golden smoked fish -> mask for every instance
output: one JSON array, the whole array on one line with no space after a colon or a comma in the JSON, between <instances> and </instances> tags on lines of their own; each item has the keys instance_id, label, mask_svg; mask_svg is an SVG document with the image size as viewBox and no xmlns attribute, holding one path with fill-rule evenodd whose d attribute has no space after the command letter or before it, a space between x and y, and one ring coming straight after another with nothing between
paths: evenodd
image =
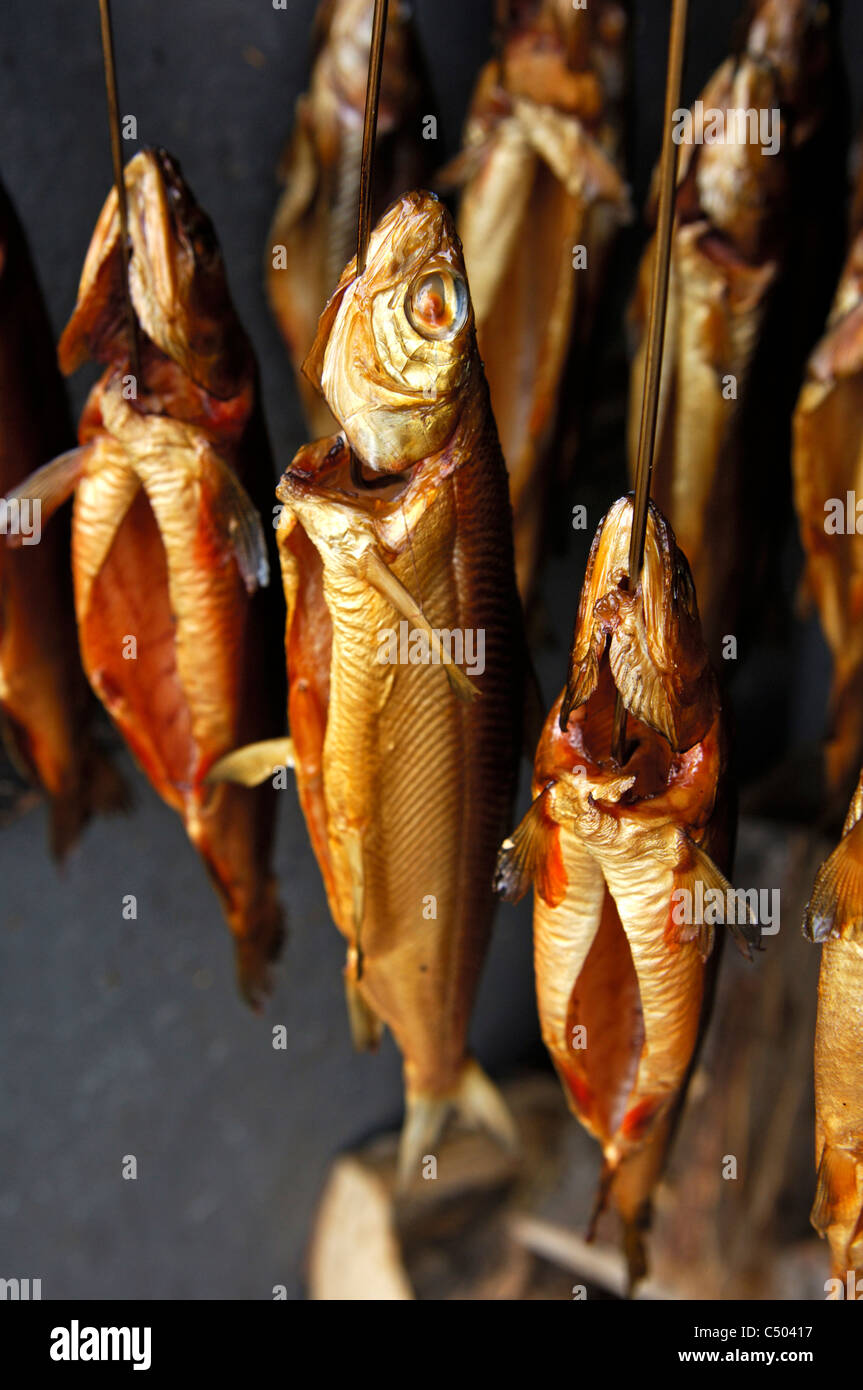
<instances>
[{"instance_id":1,"label":"golden smoked fish","mask_svg":"<svg viewBox=\"0 0 863 1390\"><path fill-rule=\"evenodd\" d=\"M651 503L642 577L633 594L626 591L632 500L622 497L601 522L591 549L576 622L567 686L548 716L535 759L532 806L498 858L498 890L514 901L534 883L535 972L542 1034L573 1113L602 1146L604 1163L596 1216L609 1199L622 1217L631 1283L647 1269L642 1237L650 1222L651 1194L658 1181L691 1070L705 1014L705 996L715 923L728 920L745 953L753 933L744 907L735 900L722 871L729 859L731 827L725 788L726 738L717 685L700 632L697 606L689 569L667 522ZM622 767L610 756L615 694L619 691L628 712L628 754Z\"/></svg>"},{"instance_id":2,"label":"golden smoked fish","mask_svg":"<svg viewBox=\"0 0 863 1390\"><path fill-rule=\"evenodd\" d=\"M79 446L24 482L20 495L42 498L43 520L73 492L72 559L79 642L87 677L158 793L180 815L219 896L235 941L240 985L248 1001L256 1005L267 986L267 967L280 945L281 914L269 865L275 806L273 789L207 785L205 778L212 763L240 743L282 732L284 676L271 656L280 621L273 597L256 591L269 579L262 523L246 489L262 501L273 477L266 434L256 401L256 369L250 346L235 315L215 234L168 153L155 149L136 155L125 171L131 242L130 291L139 326L141 381L132 377L125 316L117 193L113 189L101 213L86 257L75 310L59 344L60 364L67 374L91 358L107 364L80 418Z\"/></svg>"},{"instance_id":3,"label":"golden smoked fish","mask_svg":"<svg viewBox=\"0 0 863 1390\"><path fill-rule=\"evenodd\" d=\"M804 584L816 603L833 662L830 727L826 748L827 778L831 793L844 799L863 758L863 544L858 498L863 502L863 215L861 175L856 203L857 213L849 251L823 337L812 352L794 416L792 464L795 506L806 560Z\"/></svg>"},{"instance_id":4,"label":"golden smoked fish","mask_svg":"<svg viewBox=\"0 0 863 1390\"><path fill-rule=\"evenodd\" d=\"M863 776L862 772L848 811L839 845L820 870L804 918L804 936L822 945L815 1044L816 1163L817 1185L811 1220L820 1235L829 1241L834 1282L832 1297L859 1299L863 1293Z\"/></svg>"},{"instance_id":5,"label":"golden smoked fish","mask_svg":"<svg viewBox=\"0 0 863 1390\"><path fill-rule=\"evenodd\" d=\"M317 332L319 317L355 247L364 111L374 0L324 0L318 11L314 63L309 90L297 102L293 135L283 157L280 174L284 188L270 228L266 254L266 282L269 301L290 353L310 432L319 437L337 428L326 403L300 370ZM379 215L401 192L424 182L428 163L422 125L424 113L434 113L408 7L403 0L391 0L388 12L376 145L374 214Z\"/></svg>"},{"instance_id":6,"label":"golden smoked fish","mask_svg":"<svg viewBox=\"0 0 863 1390\"><path fill-rule=\"evenodd\" d=\"M740 53L719 66L690 112L678 121L679 169L656 451L654 499L671 523L692 571L709 652L718 659L723 636L734 633L741 585L761 560L762 521L751 533L747 528L759 476L746 475L745 442L764 399L753 393L755 368L768 313L783 275L794 219L791 203L800 152L818 128L827 38L827 7L807 0L753 0ZM637 346L631 368L628 428L630 472L635 473L644 383L647 319L654 258L655 237L645 251L629 316ZM787 343L778 344L778 355L787 366Z\"/></svg>"},{"instance_id":7,"label":"golden smoked fish","mask_svg":"<svg viewBox=\"0 0 863 1390\"><path fill-rule=\"evenodd\" d=\"M538 0L514 8L500 54L480 73L467 122L462 153L439 177L441 187L464 185L457 223L471 283L478 338L510 481L514 518L517 577L522 598L530 596L540 557L561 386L570 351L585 344L593 318L604 265L618 224L629 217L629 197L621 172L621 120L626 14L623 4L601 0L579 10L563 0Z\"/></svg>"},{"instance_id":8,"label":"golden smoked fish","mask_svg":"<svg viewBox=\"0 0 863 1390\"><path fill-rule=\"evenodd\" d=\"M349 264L327 308L306 370L322 390L344 433L303 447L281 480L278 538L288 615L286 638L290 724L299 796L335 923L348 941L346 988L354 1041L373 1048L385 1023L403 1054L407 1112L400 1153L401 1179L412 1178L452 1109L511 1141L512 1125L497 1091L467 1051L468 1024L494 913L492 882L497 845L511 814L524 705L525 640L514 575L507 480L479 356L461 250L448 212L432 194L412 191L392 205L372 234L364 273ZM249 780L267 770L267 748L249 751ZM239 754L225 768L237 774Z\"/></svg>"},{"instance_id":9,"label":"golden smoked fish","mask_svg":"<svg viewBox=\"0 0 863 1390\"><path fill-rule=\"evenodd\" d=\"M0 544L0 723L11 758L20 771L43 789L50 803L50 844L58 859L70 848L93 813L123 809L128 802L124 783L93 741L92 726L98 708L86 683L78 654L69 567L68 519L64 519L42 534L41 516L11 500L0 504L0 520L7 544ZM32 471L69 445L73 436L62 380L57 365L52 334L23 232L5 191L0 188L0 495L11 491Z\"/></svg>"}]
</instances>

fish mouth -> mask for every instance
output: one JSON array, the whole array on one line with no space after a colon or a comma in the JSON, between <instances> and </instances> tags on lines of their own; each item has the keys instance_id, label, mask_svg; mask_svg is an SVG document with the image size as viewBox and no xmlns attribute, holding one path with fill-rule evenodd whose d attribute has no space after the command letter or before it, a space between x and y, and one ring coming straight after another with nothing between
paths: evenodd
<instances>
[{"instance_id":1,"label":"fish mouth","mask_svg":"<svg viewBox=\"0 0 863 1390\"><path fill-rule=\"evenodd\" d=\"M311 496L372 512L398 501L407 491L412 477L408 474L376 474L367 470L351 448L344 435L338 434L304 447L283 475L276 488L276 496L283 503Z\"/></svg>"},{"instance_id":2,"label":"fish mouth","mask_svg":"<svg viewBox=\"0 0 863 1390\"><path fill-rule=\"evenodd\" d=\"M642 573L633 591L629 585L628 556L633 510L632 493L617 501L600 523L591 548L575 626L567 683L560 712L560 728L564 731L573 711L589 701L599 686L602 666L606 667L629 715L663 736L675 753L684 752L702 739L718 713L718 689L701 633L694 587L686 558L677 546L671 527L652 502L649 507Z\"/></svg>"},{"instance_id":3,"label":"fish mouth","mask_svg":"<svg viewBox=\"0 0 863 1390\"><path fill-rule=\"evenodd\" d=\"M137 323L143 362L156 353L176 364L193 383L217 399L226 400L237 394L249 369L249 350L230 298L220 249L211 221L197 203L183 177L178 162L163 148L139 151L124 170L129 232L129 292ZM112 189L100 214L84 264L76 306L59 343L61 369L68 375L89 358L124 366L129 360L120 224L116 189Z\"/></svg>"}]
</instances>

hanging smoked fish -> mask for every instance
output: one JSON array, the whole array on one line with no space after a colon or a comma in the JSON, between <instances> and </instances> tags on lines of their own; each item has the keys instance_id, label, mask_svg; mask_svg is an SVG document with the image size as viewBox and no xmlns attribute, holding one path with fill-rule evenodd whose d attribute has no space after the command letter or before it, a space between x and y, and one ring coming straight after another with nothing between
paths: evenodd
<instances>
[{"instance_id":1,"label":"hanging smoked fish","mask_svg":"<svg viewBox=\"0 0 863 1390\"><path fill-rule=\"evenodd\" d=\"M129 289L139 328L141 380L131 374L116 189L112 190L100 215L84 265L76 307L59 345L60 366L68 374L91 358L107 365L91 393L80 421L80 447L39 471L17 489L21 496L41 499L43 521L74 492L72 559L80 650L88 679L161 797L179 813L220 897L235 942L240 986L250 1003L259 1002L281 935L281 914L269 865L275 805L273 788L211 787L203 780L213 762L239 743L282 731L284 678L271 654L281 625L274 596L256 592L269 579L264 533L247 489L262 502L271 483L271 457L257 400L255 359L230 301L221 255L210 221L195 202L174 160L162 149L138 153L125 170L131 245Z\"/></svg>"},{"instance_id":2,"label":"hanging smoked fish","mask_svg":"<svg viewBox=\"0 0 863 1390\"><path fill-rule=\"evenodd\" d=\"M463 151L437 180L443 189L463 185L458 224L471 284L478 339L510 481L514 515L516 565L520 593L527 600L535 578L542 540L547 494L553 470L552 443L569 351L587 343L604 266L618 224L629 216L629 196L621 173L621 120L626 14L623 4L604 0L576 10L567 0L515 0L500 52L480 73L466 127Z\"/></svg>"},{"instance_id":3,"label":"hanging smoked fish","mask_svg":"<svg viewBox=\"0 0 863 1390\"><path fill-rule=\"evenodd\" d=\"M833 1298L860 1298L859 1288L863 1283L863 776L862 772L845 821L841 842L819 871L805 915L804 936L822 945L815 1044L816 1148L817 1187L811 1220L821 1236L827 1238L832 1256Z\"/></svg>"},{"instance_id":4,"label":"hanging smoked fish","mask_svg":"<svg viewBox=\"0 0 863 1390\"><path fill-rule=\"evenodd\" d=\"M314 66L309 91L298 100L293 135L284 156L280 173L284 188L270 229L266 254L267 295L292 359L310 431L316 438L337 428L324 400L300 371L316 332L321 313L355 247L366 84L374 0L323 0L317 16ZM391 0L388 11L384 71L379 104L374 210L378 216L401 192L426 182L428 142L423 138L422 116L434 110L407 5L401 0Z\"/></svg>"},{"instance_id":5,"label":"hanging smoked fish","mask_svg":"<svg viewBox=\"0 0 863 1390\"><path fill-rule=\"evenodd\" d=\"M863 756L863 539L857 532L856 498L863 498L863 203L863 175L861 171L850 249L823 337L812 352L795 413L792 460L795 504L806 561L805 584L814 598L833 661L830 730L826 751L827 778L832 795L844 798Z\"/></svg>"},{"instance_id":6,"label":"hanging smoked fish","mask_svg":"<svg viewBox=\"0 0 863 1390\"><path fill-rule=\"evenodd\" d=\"M483 1123L508 1142L512 1127L497 1091L467 1051L467 1029L495 908L492 881L496 849L511 812L522 723L525 660L522 622L514 575L507 480L478 352L463 259L450 216L433 195L414 191L395 203L371 235L365 271L350 263L324 315L306 370L323 392L344 433L302 448L276 490L284 506L277 535L288 614L286 643L292 749L300 799L335 923L348 941L346 988L355 1043L373 1048L385 1023L403 1052L407 1113L400 1154L402 1178L413 1177L451 1110ZM230 756L214 773L258 778L271 772L272 747Z\"/></svg>"},{"instance_id":7,"label":"hanging smoked fish","mask_svg":"<svg viewBox=\"0 0 863 1390\"><path fill-rule=\"evenodd\" d=\"M764 332L783 273L789 269L789 247L799 220L794 198L814 199L821 184L806 179L802 161L821 128L830 48L829 6L806 0L753 0L740 54L723 62L677 130L680 155L655 471L654 499L669 519L692 570L709 651L718 659L722 637L734 631L741 585L760 570L771 500L759 417L775 407L774 377L781 362L784 392L795 371L787 333L765 353ZM634 476L645 365L644 333L655 239L646 249L630 314L637 344L630 377L629 459ZM789 283L798 321L823 258L813 249L802 280ZM759 351L765 368L758 376Z\"/></svg>"},{"instance_id":8,"label":"hanging smoked fish","mask_svg":"<svg viewBox=\"0 0 863 1390\"><path fill-rule=\"evenodd\" d=\"M602 1146L604 1160L597 1214L609 1199L622 1217L631 1282L643 1276L646 1264L642 1238L693 1063L704 1017L714 922L730 919L738 943L748 955L753 932L744 911L727 913L732 832L726 784L727 741L716 682L703 641L689 568L664 517L650 504L643 571L633 593L626 587L633 502L622 497L602 520L593 542L578 610L566 688L549 713L535 759L532 807L499 854L498 891L515 901L533 884L535 968L542 1034L574 1114ZM629 749L622 767L611 756L615 698L618 691L629 717Z\"/></svg>"},{"instance_id":9,"label":"hanging smoked fish","mask_svg":"<svg viewBox=\"0 0 863 1390\"><path fill-rule=\"evenodd\" d=\"M119 775L93 742L92 725L97 706L85 680L78 653L69 569L68 522L63 518L42 534L40 515L21 515L20 503L11 502L4 525L7 544L0 547L0 713L5 742L15 765L43 788L50 801L50 841L54 855L62 858L94 812L124 809L128 794ZM27 474L68 446L73 436L62 380L57 367L53 339L24 236L6 193L0 187L0 495L13 490Z\"/></svg>"}]
</instances>

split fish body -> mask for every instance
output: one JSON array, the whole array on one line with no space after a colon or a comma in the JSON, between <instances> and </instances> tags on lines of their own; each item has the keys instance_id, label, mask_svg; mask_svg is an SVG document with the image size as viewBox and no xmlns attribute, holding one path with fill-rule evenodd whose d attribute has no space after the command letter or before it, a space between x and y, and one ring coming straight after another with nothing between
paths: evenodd
<instances>
[{"instance_id":1,"label":"split fish body","mask_svg":"<svg viewBox=\"0 0 863 1390\"><path fill-rule=\"evenodd\" d=\"M62 857L95 811L121 810L126 804L125 786L105 756L94 746L91 729L97 707L82 672L76 640L69 563L68 518L51 527L12 549L16 539L7 521L7 544L0 546L0 712L9 753L24 774L43 788L50 802L51 844L55 856ZM26 476L72 443L72 428L51 331L23 233L5 192L0 189L0 495L14 490Z\"/></svg>"},{"instance_id":2,"label":"split fish body","mask_svg":"<svg viewBox=\"0 0 863 1390\"><path fill-rule=\"evenodd\" d=\"M720 894L725 917L730 830L726 790L726 738L714 675L706 658L689 570L664 519L651 505L643 577L632 596L624 589L632 502L624 498L605 517L594 540L579 608L567 687L550 711L535 759L532 808L500 853L498 890L515 899L533 882L535 967L542 1034L574 1114L603 1147L604 1167L597 1213L609 1199L622 1216L631 1282L646 1269L642 1236L704 1026L714 918L697 907L708 893ZM628 756L621 767L609 756L616 691L628 709ZM751 931L748 924L736 933L745 951Z\"/></svg>"},{"instance_id":3,"label":"split fish body","mask_svg":"<svg viewBox=\"0 0 863 1390\"><path fill-rule=\"evenodd\" d=\"M761 497L759 476L747 476L745 446L758 410L758 365L768 321L789 264L794 198L800 198L800 161L818 131L828 44L825 10L803 0L756 0L740 54L723 62L701 94L704 115L703 142L680 144L678 184L669 273L669 291L656 448L654 499L671 523L692 570L709 651L717 659L723 635L733 632L740 594L755 564L763 564L761 534L746 530L754 496ZM628 436L630 473L635 476L647 345L645 336L655 249L655 237L645 251L629 316L636 350L631 367ZM770 116L778 148L771 154L762 153L760 124L757 138L735 139L737 111ZM720 112L726 139L715 141L712 112ZM789 343L777 344L788 365Z\"/></svg>"},{"instance_id":4,"label":"split fish body","mask_svg":"<svg viewBox=\"0 0 863 1390\"><path fill-rule=\"evenodd\" d=\"M585 345L594 316L604 266L618 225L629 217L629 200L621 169L621 117L626 20L623 6L613 2L578 10L551 0L542 0L512 18L500 57L483 68L474 94L461 154L440 176L443 185L463 185L458 223L472 288L479 344L509 475L513 503L517 576L523 600L531 593L539 564L548 491L553 473L553 440L569 351Z\"/></svg>"},{"instance_id":5,"label":"split fish body","mask_svg":"<svg viewBox=\"0 0 863 1390\"><path fill-rule=\"evenodd\" d=\"M861 773L838 847L819 871L805 916L804 934L822 945L815 1042L816 1162L817 1175L816 1194L811 1217L813 1225L829 1242L834 1276L848 1289L848 1275L863 1276L863 995L863 777Z\"/></svg>"},{"instance_id":6,"label":"split fish body","mask_svg":"<svg viewBox=\"0 0 863 1390\"><path fill-rule=\"evenodd\" d=\"M265 430L256 407L255 364L230 302L221 257L211 225L192 198L177 166L163 150L136 155L125 171L131 244L130 286L140 334L141 381L132 377L123 305L116 192L105 203L86 259L77 306L60 342L61 367L70 372L91 356L109 364L85 405L79 430L80 448L35 475L21 490L43 496L48 513L73 492L72 558L77 622L82 659L89 681L158 793L179 813L216 889L236 943L239 984L250 1003L257 1004L267 987L268 967L281 937L281 914L269 865L275 804L272 790L207 784L210 766L239 743L281 732L283 673L268 655L280 622L271 597L257 590L267 582L268 563L261 522L245 487L262 500L272 475Z\"/></svg>"},{"instance_id":7,"label":"split fish body","mask_svg":"<svg viewBox=\"0 0 863 1390\"><path fill-rule=\"evenodd\" d=\"M826 752L827 772L831 792L844 798L863 756L863 543L856 530L857 517L853 504L848 518L844 513L849 492L863 499L863 219L858 216L824 335L811 354L795 412L792 463L795 506L806 559L805 583L815 602L833 660L830 729ZM841 522L832 513L837 500L842 510ZM858 209L863 184L861 179L857 197Z\"/></svg>"},{"instance_id":8,"label":"split fish body","mask_svg":"<svg viewBox=\"0 0 863 1390\"><path fill-rule=\"evenodd\" d=\"M386 1023L403 1053L407 1106L400 1170L410 1176L452 1107L511 1138L503 1103L467 1051L467 1026L492 923L494 853L512 806L523 704L524 638L514 576L507 481L477 350L463 263L449 215L433 195L412 192L395 203L372 234L366 270L357 280L351 264L327 310L309 366L345 433L301 449L277 489L284 506L278 536L288 613L286 642L291 732L299 793L335 922L348 941L346 982L355 1042L371 1047ZM482 633L484 658L472 676L445 660L439 635ZM409 621L417 664L399 661L395 633Z\"/></svg>"},{"instance_id":9,"label":"split fish body","mask_svg":"<svg viewBox=\"0 0 863 1390\"><path fill-rule=\"evenodd\" d=\"M294 131L282 161L280 174L284 187L270 230L266 254L266 284L270 304L291 355L309 428L314 436L329 434L336 426L325 401L300 370L316 334L319 316L356 247L356 221L359 198L364 105L374 5L373 0L325 0L318 13L315 57L309 90L297 103ZM393 0L388 12L375 160L375 214L381 213L395 197L424 180L427 143L422 137L423 114L434 110L407 6L400 0Z\"/></svg>"}]
</instances>

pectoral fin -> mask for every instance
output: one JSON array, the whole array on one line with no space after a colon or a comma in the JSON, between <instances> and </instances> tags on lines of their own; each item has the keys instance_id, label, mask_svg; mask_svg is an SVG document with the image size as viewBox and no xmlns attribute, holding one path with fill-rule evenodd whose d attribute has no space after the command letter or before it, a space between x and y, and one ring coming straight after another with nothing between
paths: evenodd
<instances>
[{"instance_id":1,"label":"pectoral fin","mask_svg":"<svg viewBox=\"0 0 863 1390\"><path fill-rule=\"evenodd\" d=\"M258 511L230 465L211 451L206 462L216 473L216 491L212 501L215 516L224 533L228 545L234 556L247 593L254 593L257 588L267 586L269 582L269 565L263 528Z\"/></svg>"},{"instance_id":2,"label":"pectoral fin","mask_svg":"<svg viewBox=\"0 0 863 1390\"><path fill-rule=\"evenodd\" d=\"M93 446L87 445L66 452L40 468L7 494L7 501L26 499L40 502L42 524L73 495ZM7 533L5 542L12 548L18 548L22 543L22 535Z\"/></svg>"},{"instance_id":3,"label":"pectoral fin","mask_svg":"<svg viewBox=\"0 0 863 1390\"><path fill-rule=\"evenodd\" d=\"M535 800L513 835L504 841L499 851L494 878L494 891L507 901L518 902L533 883L542 899L552 907L557 907L566 895L567 877L560 848L558 827L546 810L546 791L543 791Z\"/></svg>"},{"instance_id":4,"label":"pectoral fin","mask_svg":"<svg viewBox=\"0 0 863 1390\"><path fill-rule=\"evenodd\" d=\"M437 662L443 665L445 673L452 689L459 698L470 701L480 694L479 689L462 670L449 659L436 632L430 625L409 592L393 574L379 554L371 548L367 548L362 553L357 566L359 574L392 605L395 610L415 627L423 631L427 637Z\"/></svg>"},{"instance_id":5,"label":"pectoral fin","mask_svg":"<svg viewBox=\"0 0 863 1390\"><path fill-rule=\"evenodd\" d=\"M708 854L691 837L685 836L685 856L674 872L674 890L685 890L689 904L702 901L711 890L720 893L725 904L729 901L728 894L734 894L733 888ZM695 941L703 958L707 959L712 950L714 935L713 924L703 922L677 922L672 918L674 939L680 943ZM742 924L734 920L727 923L738 948L747 959L752 959L752 948L760 943L760 928L752 919L747 903L745 909L746 921ZM700 882L701 888L700 894L695 885Z\"/></svg>"},{"instance_id":6,"label":"pectoral fin","mask_svg":"<svg viewBox=\"0 0 863 1390\"><path fill-rule=\"evenodd\" d=\"M811 897L805 910L803 932L808 939L819 943L835 937L863 941L863 821L858 821L843 837L836 848L819 870Z\"/></svg>"},{"instance_id":7,"label":"pectoral fin","mask_svg":"<svg viewBox=\"0 0 863 1390\"><path fill-rule=\"evenodd\" d=\"M215 762L209 770L204 780L210 784L222 782L234 783L247 787L258 786L274 775L275 771L281 766L293 768L295 764L293 741L287 737L258 742L235 750Z\"/></svg>"}]
</instances>

